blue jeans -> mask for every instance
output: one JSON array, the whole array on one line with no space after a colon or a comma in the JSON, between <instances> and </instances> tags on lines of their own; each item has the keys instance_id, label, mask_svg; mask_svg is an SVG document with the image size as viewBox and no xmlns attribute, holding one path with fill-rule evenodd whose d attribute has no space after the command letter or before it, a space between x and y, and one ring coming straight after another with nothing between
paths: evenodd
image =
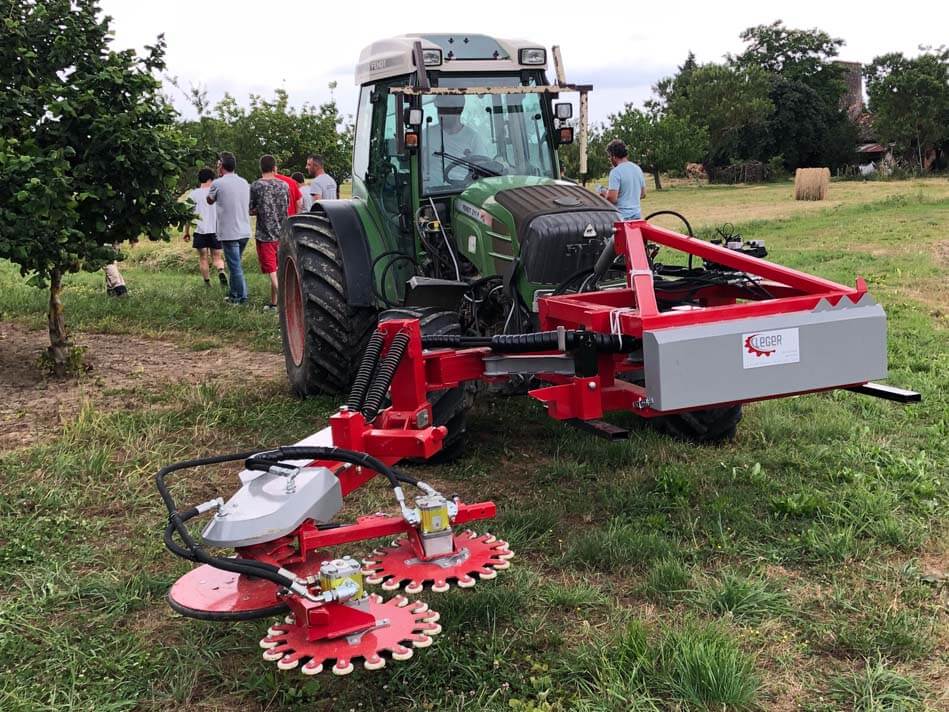
<instances>
[{"instance_id":1,"label":"blue jeans","mask_svg":"<svg viewBox=\"0 0 949 712\"><path fill-rule=\"evenodd\" d=\"M234 302L244 303L248 302L248 293L242 267L242 254L250 238L244 238L237 240L227 240L221 241L229 275L229 299Z\"/></svg>"}]
</instances>

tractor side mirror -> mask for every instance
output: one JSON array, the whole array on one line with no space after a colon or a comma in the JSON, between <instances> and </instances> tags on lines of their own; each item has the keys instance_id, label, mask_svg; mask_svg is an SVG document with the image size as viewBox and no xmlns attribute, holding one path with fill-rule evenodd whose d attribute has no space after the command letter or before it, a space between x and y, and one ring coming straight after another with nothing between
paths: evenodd
<instances>
[{"instance_id":1,"label":"tractor side mirror","mask_svg":"<svg viewBox=\"0 0 949 712\"><path fill-rule=\"evenodd\" d=\"M554 106L555 117L559 120L569 120L573 115L573 107L571 103L567 102L558 102Z\"/></svg>"},{"instance_id":2,"label":"tractor side mirror","mask_svg":"<svg viewBox=\"0 0 949 712\"><path fill-rule=\"evenodd\" d=\"M568 145L574 143L574 131L573 127L562 127L557 130L557 141L558 145Z\"/></svg>"},{"instance_id":3,"label":"tractor side mirror","mask_svg":"<svg viewBox=\"0 0 949 712\"><path fill-rule=\"evenodd\" d=\"M421 108L406 108L404 115L404 120L406 124L414 127L418 127L422 124L423 118L423 113Z\"/></svg>"}]
</instances>

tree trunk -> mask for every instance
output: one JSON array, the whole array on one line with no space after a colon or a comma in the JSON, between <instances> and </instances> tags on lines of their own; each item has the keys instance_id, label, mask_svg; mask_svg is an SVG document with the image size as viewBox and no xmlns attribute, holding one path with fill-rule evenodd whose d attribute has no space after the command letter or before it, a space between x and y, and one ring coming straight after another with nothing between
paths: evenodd
<instances>
[{"instance_id":1,"label":"tree trunk","mask_svg":"<svg viewBox=\"0 0 949 712\"><path fill-rule=\"evenodd\" d=\"M62 289L62 272L57 269L53 269L50 276L50 291L48 311L48 328L50 340L49 354L52 360L54 375L60 378L66 377L67 366L70 346L65 325L63 305L60 297Z\"/></svg>"},{"instance_id":2,"label":"tree trunk","mask_svg":"<svg viewBox=\"0 0 949 712\"><path fill-rule=\"evenodd\" d=\"M919 175L922 175L923 171L923 166L922 147L921 145L918 125L917 127L916 133L917 143L917 150L919 170Z\"/></svg>"},{"instance_id":3,"label":"tree trunk","mask_svg":"<svg viewBox=\"0 0 949 712\"><path fill-rule=\"evenodd\" d=\"M660 175L660 171L658 166L653 166L651 172L654 178L655 185L657 192L662 190Z\"/></svg>"}]
</instances>

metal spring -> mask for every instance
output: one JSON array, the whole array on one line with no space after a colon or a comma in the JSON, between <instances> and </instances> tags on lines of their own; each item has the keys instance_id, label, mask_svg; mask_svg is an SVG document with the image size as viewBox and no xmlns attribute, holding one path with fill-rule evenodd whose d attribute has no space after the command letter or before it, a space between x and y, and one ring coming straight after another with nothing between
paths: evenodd
<instances>
[{"instance_id":1,"label":"metal spring","mask_svg":"<svg viewBox=\"0 0 949 712\"><path fill-rule=\"evenodd\" d=\"M379 357L384 341L384 332L377 330L371 335L362 358L346 404L350 411L356 411L361 409L365 401L366 394L379 361Z\"/></svg>"},{"instance_id":2,"label":"metal spring","mask_svg":"<svg viewBox=\"0 0 949 712\"><path fill-rule=\"evenodd\" d=\"M361 411L367 423L371 421L376 417L388 391L395 373L407 349L409 342L409 335L401 331L393 339L388 351L382 360L370 386Z\"/></svg>"}]
</instances>

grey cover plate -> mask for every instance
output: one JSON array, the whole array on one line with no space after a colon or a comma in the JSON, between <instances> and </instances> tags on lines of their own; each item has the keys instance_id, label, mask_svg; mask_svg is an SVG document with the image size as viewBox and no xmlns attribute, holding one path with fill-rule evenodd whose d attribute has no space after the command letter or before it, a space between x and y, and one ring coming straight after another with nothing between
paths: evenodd
<instances>
[{"instance_id":1,"label":"grey cover plate","mask_svg":"<svg viewBox=\"0 0 949 712\"><path fill-rule=\"evenodd\" d=\"M646 391L654 409L661 410L691 408L861 383L887 377L886 318L882 308L867 294L855 305L845 297L834 307L824 299L811 311L643 332ZM748 338L761 349L749 349Z\"/></svg>"},{"instance_id":2,"label":"grey cover plate","mask_svg":"<svg viewBox=\"0 0 949 712\"><path fill-rule=\"evenodd\" d=\"M249 480L232 496L204 530L202 539L209 545L230 548L267 542L290 533L308 518L323 523L330 521L343 505L339 480L329 469L321 467L303 469L295 478L295 492L287 493L287 478L266 473Z\"/></svg>"}]
</instances>

